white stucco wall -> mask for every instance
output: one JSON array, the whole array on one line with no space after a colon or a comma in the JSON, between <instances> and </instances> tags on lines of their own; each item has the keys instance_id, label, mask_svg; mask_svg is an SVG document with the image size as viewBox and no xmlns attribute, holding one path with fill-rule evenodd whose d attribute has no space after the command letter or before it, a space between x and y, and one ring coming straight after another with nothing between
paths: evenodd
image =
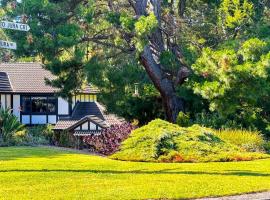
<instances>
[{"instance_id":1,"label":"white stucco wall","mask_svg":"<svg viewBox=\"0 0 270 200\"><path fill-rule=\"evenodd\" d=\"M90 130L96 130L96 124L95 124L91 122L90 123Z\"/></svg>"},{"instance_id":2,"label":"white stucco wall","mask_svg":"<svg viewBox=\"0 0 270 200\"><path fill-rule=\"evenodd\" d=\"M9 95L6 95L6 108L11 108L12 107L11 104L11 95L7 94Z\"/></svg>"},{"instance_id":3,"label":"white stucco wall","mask_svg":"<svg viewBox=\"0 0 270 200\"><path fill-rule=\"evenodd\" d=\"M82 130L88 130L88 122L87 122L82 125Z\"/></svg>"},{"instance_id":4,"label":"white stucco wall","mask_svg":"<svg viewBox=\"0 0 270 200\"><path fill-rule=\"evenodd\" d=\"M13 113L16 117L20 118L20 95L13 95Z\"/></svg>"},{"instance_id":5,"label":"white stucco wall","mask_svg":"<svg viewBox=\"0 0 270 200\"><path fill-rule=\"evenodd\" d=\"M69 106L68 101L64 100L64 99L59 97L58 100L58 115L68 115L69 113Z\"/></svg>"},{"instance_id":6,"label":"white stucco wall","mask_svg":"<svg viewBox=\"0 0 270 200\"><path fill-rule=\"evenodd\" d=\"M5 108L6 107L5 100L5 95L3 94L1 94L1 104L2 108Z\"/></svg>"},{"instance_id":7,"label":"white stucco wall","mask_svg":"<svg viewBox=\"0 0 270 200\"><path fill-rule=\"evenodd\" d=\"M1 106L4 108L11 108L11 95L9 94L1 94Z\"/></svg>"}]
</instances>

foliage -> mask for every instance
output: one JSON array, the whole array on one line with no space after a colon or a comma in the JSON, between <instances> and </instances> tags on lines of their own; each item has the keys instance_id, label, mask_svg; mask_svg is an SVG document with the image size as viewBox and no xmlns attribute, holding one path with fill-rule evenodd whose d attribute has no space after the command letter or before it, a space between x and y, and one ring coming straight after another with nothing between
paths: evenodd
<instances>
[{"instance_id":1,"label":"foliage","mask_svg":"<svg viewBox=\"0 0 270 200\"><path fill-rule=\"evenodd\" d=\"M270 141L269 141L264 144L264 148L269 154L270 152Z\"/></svg>"},{"instance_id":2,"label":"foliage","mask_svg":"<svg viewBox=\"0 0 270 200\"><path fill-rule=\"evenodd\" d=\"M6 109L0 108L0 137L3 141L3 144L1 145L10 145L16 143L16 138L24 137L25 133L25 130L24 125L23 125L19 122L17 117L14 115L12 113L10 109Z\"/></svg>"},{"instance_id":3,"label":"foliage","mask_svg":"<svg viewBox=\"0 0 270 200\"><path fill-rule=\"evenodd\" d=\"M220 16L221 23L226 27L232 29L238 28L245 25L249 23L251 23L252 17L254 13L253 6L252 2L249 0L239 1L241 0L223 0L219 8Z\"/></svg>"},{"instance_id":4,"label":"foliage","mask_svg":"<svg viewBox=\"0 0 270 200\"><path fill-rule=\"evenodd\" d=\"M17 117L13 115L10 109L0 109L0 137L2 140L2 142L0 142L0 145L14 145L18 146L25 145L45 145L52 144L53 138L53 127L50 125L40 126L42 125L31 127L26 127L20 123Z\"/></svg>"},{"instance_id":5,"label":"foliage","mask_svg":"<svg viewBox=\"0 0 270 200\"><path fill-rule=\"evenodd\" d=\"M253 38L244 42L235 50L232 48L227 48L220 50L213 50L209 48L204 49L202 55L193 66L194 73L204 79L196 81L193 86L194 92L200 95L209 102L211 111L215 111L219 113L219 115L226 119L232 118L236 121L242 121L245 127L256 126L265 133L267 124L268 124L269 116L263 114L269 109L267 108L269 95L269 70L270 66L269 59L270 54L269 45L264 41L257 38Z\"/></svg>"},{"instance_id":6,"label":"foliage","mask_svg":"<svg viewBox=\"0 0 270 200\"><path fill-rule=\"evenodd\" d=\"M115 125L107 129L101 130L103 131L99 134L94 134L90 136L88 136L84 138L84 142L89 145L91 149L92 149L96 152L106 155L109 155L114 153L119 150L119 145L120 147L121 142L125 140L134 128L131 124L127 123L126 123L119 125Z\"/></svg>"},{"instance_id":7,"label":"foliage","mask_svg":"<svg viewBox=\"0 0 270 200\"><path fill-rule=\"evenodd\" d=\"M193 124L199 124L199 125L215 129L227 129L231 128L236 129L242 129L244 125L235 121L221 116L217 113L215 112L211 113L207 113L204 111L200 113L197 113L192 121ZM249 128L251 128L250 126Z\"/></svg>"},{"instance_id":8,"label":"foliage","mask_svg":"<svg viewBox=\"0 0 270 200\"><path fill-rule=\"evenodd\" d=\"M182 127L187 127L191 125L190 117L189 114L186 114L182 112L179 112L176 123L177 124Z\"/></svg>"},{"instance_id":9,"label":"foliage","mask_svg":"<svg viewBox=\"0 0 270 200\"><path fill-rule=\"evenodd\" d=\"M94 200L105 199L117 200L122 199L193 199L202 197L217 196L226 196L237 194L258 192L270 189L269 177L270 169L270 159L265 159L247 162L211 163L152 163L126 162L118 161L99 156L92 155L88 155L71 150L63 150L55 148L35 147L13 147L11 148L0 148L0 158L1 162L0 183L1 181L0 194L7 199L76 199L80 196L84 199L90 199Z\"/></svg>"},{"instance_id":10,"label":"foliage","mask_svg":"<svg viewBox=\"0 0 270 200\"><path fill-rule=\"evenodd\" d=\"M144 48L149 42L147 38L148 35L155 30L158 26L158 22L154 13L150 13L149 16L141 16L135 24L135 32L137 36L138 37L134 38L135 44L137 51L142 52Z\"/></svg>"},{"instance_id":11,"label":"foliage","mask_svg":"<svg viewBox=\"0 0 270 200\"><path fill-rule=\"evenodd\" d=\"M120 151L110 157L114 159L136 161L159 162L198 162L221 161L233 161L250 160L267 157L267 155L259 153L252 153L235 145L223 140L217 136L213 130L196 125L186 128L181 127L158 119L151 122L147 125L133 131L128 139L123 142Z\"/></svg>"},{"instance_id":12,"label":"foliage","mask_svg":"<svg viewBox=\"0 0 270 200\"><path fill-rule=\"evenodd\" d=\"M41 126L43 125L37 125L39 126L29 127L27 129L27 136L25 140L24 145L45 145L52 144L53 142L53 134L54 134L53 130L53 126L51 125L47 125Z\"/></svg>"},{"instance_id":13,"label":"foliage","mask_svg":"<svg viewBox=\"0 0 270 200\"><path fill-rule=\"evenodd\" d=\"M14 7L14 0L6 0L2 2L1 16L6 15L6 19L24 18L31 28L30 32L23 32L5 31L6 36L17 42L16 60L30 60L43 62L46 66L57 78L47 82L59 89L61 96L66 97L70 96L88 82L100 87L103 95L100 99L112 111L128 119L138 119L142 125L157 117L164 118L164 111L169 107L160 108L167 102L164 97L168 90L159 91L162 84L156 84L157 80L150 72L156 72L146 64L155 63L155 69L159 70L166 83L174 84L168 96L179 96L185 100L185 110L189 112L191 120L196 121L196 116L206 110L210 122L217 115L220 120L215 127L229 126L230 122L239 127L256 129L268 134L270 129L269 104L268 64L269 56L269 18L270 8L268 1L250 0L227 0L151 1L144 5L142 0L134 4L122 0L108 1L103 0L95 1L91 0L81 1L68 0L64 1L53 1L23 0ZM139 98L132 98L132 91L135 83L139 83L142 91ZM178 82L177 80L181 74L181 69L186 67L190 71L196 72ZM151 55L149 60L142 59L142 50L151 45ZM153 87L158 95L150 95L143 89L148 86ZM138 4L140 9L134 9ZM214 112L213 117L209 110Z\"/></svg>"},{"instance_id":14,"label":"foliage","mask_svg":"<svg viewBox=\"0 0 270 200\"><path fill-rule=\"evenodd\" d=\"M263 151L264 149L265 142L264 139L260 133L255 131L241 130L234 130L227 129L223 130L215 131L215 135L217 135L220 139L224 141L235 145L246 150L247 151L255 151L253 152Z\"/></svg>"},{"instance_id":15,"label":"foliage","mask_svg":"<svg viewBox=\"0 0 270 200\"><path fill-rule=\"evenodd\" d=\"M59 137L59 141L58 139L57 145L61 147L70 147L74 148L76 145L75 140L70 132L66 131L62 131L61 133L60 131Z\"/></svg>"},{"instance_id":16,"label":"foliage","mask_svg":"<svg viewBox=\"0 0 270 200\"><path fill-rule=\"evenodd\" d=\"M114 62L108 62L100 57L93 57L87 66L86 72L88 77L88 81L98 86L101 91L99 95L99 100L106 106L108 111L123 117L129 121L136 119L139 121L140 125L147 123L154 118L164 118L164 113L162 107L162 101L158 92L146 76L143 68L134 62L127 61L126 57L118 56L118 59ZM137 83L139 95L134 96L135 90L135 85ZM95 73L95 77L91 75ZM121 66L118 64L121 63Z\"/></svg>"}]
</instances>

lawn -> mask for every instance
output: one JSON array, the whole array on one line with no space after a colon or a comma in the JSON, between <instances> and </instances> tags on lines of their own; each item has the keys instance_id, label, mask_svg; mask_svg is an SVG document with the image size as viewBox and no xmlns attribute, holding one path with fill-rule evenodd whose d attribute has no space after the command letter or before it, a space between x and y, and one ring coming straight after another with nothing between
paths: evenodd
<instances>
[{"instance_id":1,"label":"lawn","mask_svg":"<svg viewBox=\"0 0 270 200\"><path fill-rule=\"evenodd\" d=\"M0 199L111 199L139 199L178 198L176 199L227 195L258 191L270 190L270 159L245 162L219 163L191 163L177 164L155 163L143 163L116 161L101 157L75 153L70 151L59 150L42 147L33 147L13 148L0 148Z\"/></svg>"}]
</instances>

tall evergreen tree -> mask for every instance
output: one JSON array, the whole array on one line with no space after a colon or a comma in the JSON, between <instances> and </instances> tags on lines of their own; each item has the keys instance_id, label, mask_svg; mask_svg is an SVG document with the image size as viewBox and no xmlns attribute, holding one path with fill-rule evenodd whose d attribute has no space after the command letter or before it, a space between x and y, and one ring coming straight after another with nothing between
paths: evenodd
<instances>
[{"instance_id":1,"label":"tall evergreen tree","mask_svg":"<svg viewBox=\"0 0 270 200\"><path fill-rule=\"evenodd\" d=\"M11 35L15 39L23 38L19 43L20 50L16 52L18 56L30 56L41 60L59 78L49 83L62 89L62 95L69 96L87 80L94 81L96 75L99 79L99 83L108 80L108 73L104 73L104 69L108 70L130 65L142 67L161 97L166 115L169 121L175 122L179 111L185 111L185 105L177 90L184 88L188 78L192 71L191 66L200 55L205 47L220 48L221 44L227 45L228 41L243 40L252 35L255 29L264 16L267 9L267 1L245 0L218 0L214 1L208 0L119 0L115 1L109 0L68 0L64 1L42 0L23 0L9 15L14 17L21 13L28 17L28 22L31 27L31 33L18 33ZM95 71L92 69L100 69Z\"/></svg>"}]
</instances>

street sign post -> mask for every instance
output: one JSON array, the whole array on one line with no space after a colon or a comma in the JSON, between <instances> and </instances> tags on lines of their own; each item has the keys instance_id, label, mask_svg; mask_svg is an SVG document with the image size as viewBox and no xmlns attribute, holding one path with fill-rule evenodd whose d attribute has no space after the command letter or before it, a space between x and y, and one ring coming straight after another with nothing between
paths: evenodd
<instances>
[{"instance_id":1,"label":"street sign post","mask_svg":"<svg viewBox=\"0 0 270 200\"><path fill-rule=\"evenodd\" d=\"M5 21L1 21L0 24L0 28L15 30L22 31L26 31L26 32L30 30L30 29L29 25L20 23L11 22Z\"/></svg>"},{"instance_id":2,"label":"street sign post","mask_svg":"<svg viewBox=\"0 0 270 200\"><path fill-rule=\"evenodd\" d=\"M16 50L17 48L17 44L14 42L12 42L0 40L0 48L11 49Z\"/></svg>"}]
</instances>

